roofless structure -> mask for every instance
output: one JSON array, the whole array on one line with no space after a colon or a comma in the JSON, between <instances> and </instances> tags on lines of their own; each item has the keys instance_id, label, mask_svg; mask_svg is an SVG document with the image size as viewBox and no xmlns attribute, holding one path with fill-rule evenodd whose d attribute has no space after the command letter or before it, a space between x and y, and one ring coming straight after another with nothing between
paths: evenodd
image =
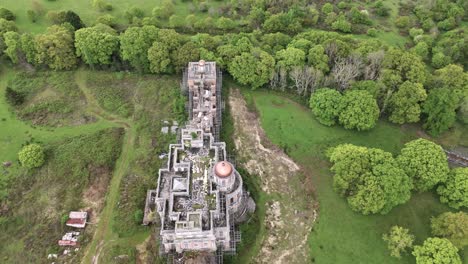
<instances>
[{"instance_id":1,"label":"roofless structure","mask_svg":"<svg viewBox=\"0 0 468 264\"><path fill-rule=\"evenodd\" d=\"M255 204L244 188L242 177L235 168L234 164L227 160L226 146L224 142L219 142L219 132L221 125L221 82L222 74L216 67L216 63L202 61L196 62L190 62L185 72L182 87L188 95L189 121L185 128L181 129L177 144L170 144L167 167L159 170L157 189L148 191L145 210L144 223L160 222L160 254L167 255L170 262L184 263L184 252L196 252L202 263L222 263L222 257L224 253L236 253L236 243L240 242L241 237L236 225L244 220L248 212L255 210Z\"/></svg>"}]
</instances>

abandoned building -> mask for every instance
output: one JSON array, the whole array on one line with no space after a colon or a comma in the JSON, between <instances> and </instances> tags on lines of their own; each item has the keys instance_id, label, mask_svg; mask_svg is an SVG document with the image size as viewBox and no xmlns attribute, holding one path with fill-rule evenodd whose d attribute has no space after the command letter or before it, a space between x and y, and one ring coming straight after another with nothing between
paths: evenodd
<instances>
[{"instance_id":1,"label":"abandoned building","mask_svg":"<svg viewBox=\"0 0 468 264\"><path fill-rule=\"evenodd\" d=\"M160 223L160 254L166 255L178 263L183 262L183 253L188 251L192 252L197 251L202 255L207 256L203 262L222 263L223 253L235 253L237 244L240 240L240 234L237 224L246 220L248 213L255 211L255 204L244 187L242 177L236 169L234 163L228 160L226 150L226 144L218 141L222 118L221 81L222 75L214 62L206 62L202 60L198 62L190 62L184 74L182 88L188 96L188 104L189 120L186 126L181 128L178 135L177 144L170 144L167 164L167 168L160 169L156 190L149 190L147 196L143 224L147 225L155 222Z\"/></svg>"}]
</instances>

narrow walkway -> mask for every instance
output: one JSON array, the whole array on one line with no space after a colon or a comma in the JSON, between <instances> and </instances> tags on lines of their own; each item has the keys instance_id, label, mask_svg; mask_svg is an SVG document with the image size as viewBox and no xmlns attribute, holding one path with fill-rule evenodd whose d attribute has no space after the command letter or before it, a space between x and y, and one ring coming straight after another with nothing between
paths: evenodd
<instances>
[{"instance_id":1,"label":"narrow walkway","mask_svg":"<svg viewBox=\"0 0 468 264\"><path fill-rule=\"evenodd\" d=\"M99 216L99 220L92 241L85 251L82 263L90 263L97 264L101 253L104 247L116 237L112 230L112 217L118 201L120 184L129 166L131 159L131 153L135 142L136 134L135 127L130 119L123 118L117 115L108 112L99 106L98 102L86 84L86 72L83 70L77 70L75 77L76 83L85 96L88 104L87 111L91 114L97 117L108 121L125 128L125 135L122 147L122 151L120 156L116 163L113 176L107 190L105 205Z\"/></svg>"}]
</instances>

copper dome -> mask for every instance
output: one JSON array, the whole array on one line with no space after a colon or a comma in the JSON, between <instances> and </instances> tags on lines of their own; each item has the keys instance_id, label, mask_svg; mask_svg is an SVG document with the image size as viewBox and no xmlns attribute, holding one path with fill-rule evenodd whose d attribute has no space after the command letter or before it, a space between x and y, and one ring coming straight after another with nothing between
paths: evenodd
<instances>
[{"instance_id":1,"label":"copper dome","mask_svg":"<svg viewBox=\"0 0 468 264\"><path fill-rule=\"evenodd\" d=\"M231 175L233 171L233 167L232 166L229 162L223 161L221 161L216 164L214 168L215 175L222 178L227 177Z\"/></svg>"}]
</instances>

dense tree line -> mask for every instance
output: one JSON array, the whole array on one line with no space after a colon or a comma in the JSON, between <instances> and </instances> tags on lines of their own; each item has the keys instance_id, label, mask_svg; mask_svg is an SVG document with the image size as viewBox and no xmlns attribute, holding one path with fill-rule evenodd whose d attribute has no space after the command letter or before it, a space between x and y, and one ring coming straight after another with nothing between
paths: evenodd
<instances>
[{"instance_id":1,"label":"dense tree line","mask_svg":"<svg viewBox=\"0 0 468 264\"><path fill-rule=\"evenodd\" d=\"M360 40L333 32L310 30L305 32L303 26L320 24L326 30L334 28L340 31L346 27L370 26L369 11L385 17L386 7L382 2L377 2L372 10L361 10L344 2L335 6L329 3L319 6L306 7L293 0L282 3L253 3L249 1L233 1L229 10L236 10L236 14L227 12L219 21L210 21L210 26L216 24L226 34L216 35L201 33L193 35L184 35L177 32L182 26L176 26L172 29L158 28L152 19L170 21L174 14L174 6L169 0L153 10L152 17L145 17L145 13L140 8L130 8L125 14L131 25L126 29L116 26L110 17L97 19L96 25L87 28L77 14L71 11L50 13L46 16L55 24L42 34L34 35L18 32L11 15L4 11L0 23L0 50L14 63L26 63L55 70L72 69L82 62L94 68L122 70L134 69L138 71L160 74L171 74L181 71L188 62L200 59L213 60L242 84L255 88L262 87L293 92L310 99L310 105L319 120L326 125L340 124L349 129L366 130L373 127L379 117L384 116L394 123L401 124L422 121L425 129L435 136L452 127L457 118L463 122L468 122L468 74L459 63L464 63L468 47L462 44L467 36L449 31L437 37L425 33L427 29L413 27L409 32L416 45L409 51L387 46L377 39ZM441 49L448 47L454 58L431 73L426 66L429 61L427 55L434 53L432 48L438 41L442 41ZM249 33L226 33L237 27L233 23L247 24L253 31ZM112 9L106 1L94 1L92 5L102 11ZM447 11L435 16L439 19L447 19L452 12ZM314 93L327 87L339 93ZM249 23L239 22L239 14L244 14ZM452 10L459 10L459 3L451 3ZM199 21L193 20L189 23L194 29ZM457 24L464 16L457 11ZM237 22L229 21L228 17L235 18Z\"/></svg>"},{"instance_id":2,"label":"dense tree line","mask_svg":"<svg viewBox=\"0 0 468 264\"><path fill-rule=\"evenodd\" d=\"M350 206L353 210L366 214L373 214L377 213L386 214L394 207L408 201L413 190L417 192L429 191L437 187L441 201L456 209L468 207L468 191L466 183L468 182L468 168L457 168L450 170L448 164L445 153L439 145L424 139L418 139L409 142L401 149L401 153L395 158L392 154L379 149L369 148L347 144L337 146L328 150L328 156L333 165L330 170L334 173L333 182L334 190L347 199Z\"/></svg>"}]
</instances>

